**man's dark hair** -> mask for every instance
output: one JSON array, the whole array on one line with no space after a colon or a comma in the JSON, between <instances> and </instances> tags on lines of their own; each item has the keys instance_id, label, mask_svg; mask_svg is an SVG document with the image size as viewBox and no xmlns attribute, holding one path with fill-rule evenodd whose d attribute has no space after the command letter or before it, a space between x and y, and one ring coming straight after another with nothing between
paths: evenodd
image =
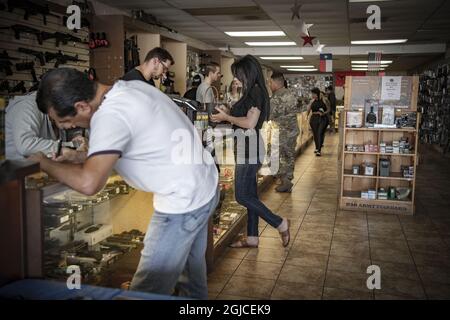
<instances>
[{"instance_id":1,"label":"man's dark hair","mask_svg":"<svg viewBox=\"0 0 450 320\"><path fill-rule=\"evenodd\" d=\"M147 54L144 61L147 62L152 59L155 58L159 59L160 61L164 61L169 60L173 66L175 63L174 59L172 56L168 51L160 47L155 47L147 53Z\"/></svg>"},{"instance_id":2,"label":"man's dark hair","mask_svg":"<svg viewBox=\"0 0 450 320\"><path fill-rule=\"evenodd\" d=\"M58 116L62 118L68 116L75 116L77 112L74 106L76 102L85 101L91 101L95 96L97 88L96 82L89 80L87 74L71 68L59 68L47 72L43 77L40 83L37 93L36 100L39 110L47 115L49 109L53 108Z\"/></svg>"},{"instance_id":3,"label":"man's dark hair","mask_svg":"<svg viewBox=\"0 0 450 320\"><path fill-rule=\"evenodd\" d=\"M208 77L210 73L212 73L216 72L216 68L219 67L220 69L220 65L218 63L214 62L210 62L206 64L203 71L204 71L203 74L206 78L207 75Z\"/></svg>"},{"instance_id":4,"label":"man's dark hair","mask_svg":"<svg viewBox=\"0 0 450 320\"><path fill-rule=\"evenodd\" d=\"M331 91L333 91L333 87L331 85L327 87L326 86L326 90Z\"/></svg>"},{"instance_id":5,"label":"man's dark hair","mask_svg":"<svg viewBox=\"0 0 450 320\"><path fill-rule=\"evenodd\" d=\"M272 73L271 78L273 80L278 82L284 86L285 80L283 73L275 71L275 72Z\"/></svg>"}]
</instances>

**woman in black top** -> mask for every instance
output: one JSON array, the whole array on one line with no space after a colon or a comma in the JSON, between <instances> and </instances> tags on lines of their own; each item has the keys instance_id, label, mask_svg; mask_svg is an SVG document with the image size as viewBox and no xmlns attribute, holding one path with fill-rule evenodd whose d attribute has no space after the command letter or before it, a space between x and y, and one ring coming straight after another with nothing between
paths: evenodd
<instances>
[{"instance_id":1,"label":"woman in black top","mask_svg":"<svg viewBox=\"0 0 450 320\"><path fill-rule=\"evenodd\" d=\"M327 114L329 113L329 109L327 105L321 97L321 91L317 88L311 89L312 95L312 100L308 106L308 116L312 111L312 115L310 119L310 125L312 129L316 149L315 150L316 156L321 156L321 149L324 141L325 129L328 124Z\"/></svg>"},{"instance_id":2,"label":"woman in black top","mask_svg":"<svg viewBox=\"0 0 450 320\"><path fill-rule=\"evenodd\" d=\"M231 67L233 75L243 84L242 96L234 105L231 112L225 107L215 109L219 112L211 117L214 122L229 121L235 131L235 157L236 161L235 172L235 193L236 201L247 208L248 217L247 230L247 238L239 240L230 246L235 247L258 247L259 242L258 233L259 216L273 227L279 230L284 248L288 245L290 240L289 227L289 221L273 213L259 200L257 192L257 174L265 154L263 143L259 132L263 124L268 118L270 110L270 102L260 64L254 56L248 55L235 62Z\"/></svg>"}]
</instances>

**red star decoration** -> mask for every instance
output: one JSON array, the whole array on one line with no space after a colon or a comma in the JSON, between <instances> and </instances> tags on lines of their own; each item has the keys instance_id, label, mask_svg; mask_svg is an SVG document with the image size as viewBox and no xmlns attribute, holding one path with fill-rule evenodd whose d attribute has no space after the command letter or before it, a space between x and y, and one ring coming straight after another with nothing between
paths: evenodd
<instances>
[{"instance_id":1,"label":"red star decoration","mask_svg":"<svg viewBox=\"0 0 450 320\"><path fill-rule=\"evenodd\" d=\"M300 37L302 38L304 42L303 45L303 46L307 46L305 45L310 44L312 47L313 45L312 41L317 37L305 36Z\"/></svg>"}]
</instances>

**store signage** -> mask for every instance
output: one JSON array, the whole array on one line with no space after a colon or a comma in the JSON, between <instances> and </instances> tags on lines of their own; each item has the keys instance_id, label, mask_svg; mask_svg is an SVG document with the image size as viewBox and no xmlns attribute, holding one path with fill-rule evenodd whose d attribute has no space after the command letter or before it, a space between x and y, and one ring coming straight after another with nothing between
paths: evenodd
<instances>
[{"instance_id":1,"label":"store signage","mask_svg":"<svg viewBox=\"0 0 450 320\"><path fill-rule=\"evenodd\" d=\"M401 92L402 76L388 77L384 76L386 77L382 77L382 85L381 96L381 100L400 100Z\"/></svg>"},{"instance_id":2,"label":"store signage","mask_svg":"<svg viewBox=\"0 0 450 320\"><path fill-rule=\"evenodd\" d=\"M388 204L387 201L384 203L375 204L366 202L362 198L362 201L354 200L344 200L341 206L342 209L355 210L364 210L381 212L385 211L386 212L390 212L407 213L411 211L411 204Z\"/></svg>"}]
</instances>

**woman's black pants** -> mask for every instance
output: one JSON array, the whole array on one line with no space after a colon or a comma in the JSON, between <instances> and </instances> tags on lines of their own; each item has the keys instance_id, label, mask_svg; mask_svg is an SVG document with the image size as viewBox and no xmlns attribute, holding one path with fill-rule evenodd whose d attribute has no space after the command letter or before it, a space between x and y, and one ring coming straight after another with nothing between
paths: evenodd
<instances>
[{"instance_id":1,"label":"woman's black pants","mask_svg":"<svg viewBox=\"0 0 450 320\"><path fill-rule=\"evenodd\" d=\"M318 115L312 115L311 119L310 120L310 125L312 129L315 146L316 150L320 151L323 143L324 142L324 138L326 127L327 122L325 118Z\"/></svg>"}]
</instances>

